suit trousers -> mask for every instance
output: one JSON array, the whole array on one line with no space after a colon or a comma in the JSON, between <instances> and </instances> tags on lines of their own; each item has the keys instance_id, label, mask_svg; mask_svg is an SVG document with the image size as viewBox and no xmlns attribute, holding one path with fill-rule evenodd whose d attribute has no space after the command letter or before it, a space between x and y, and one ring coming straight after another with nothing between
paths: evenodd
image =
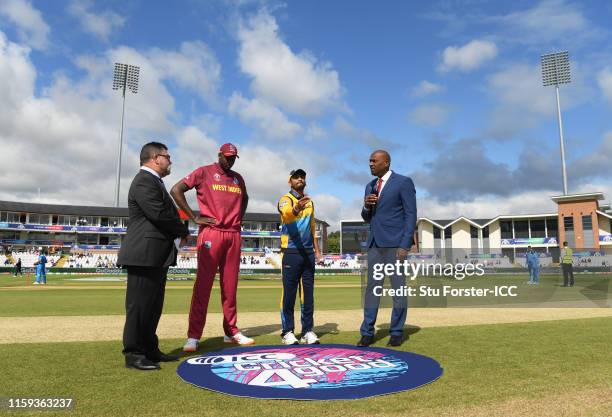
<instances>
[{"instance_id":1,"label":"suit trousers","mask_svg":"<svg viewBox=\"0 0 612 417\"><path fill-rule=\"evenodd\" d=\"M396 248L377 248L375 241L372 246L368 251L368 270L367 283L364 296L364 317L360 329L361 336L374 336L375 332L375 326L381 297L376 295L374 291L375 287L379 286L383 286L384 280L378 280L374 279L374 265L379 264L394 264L396 261ZM395 336L402 336L407 314L407 297L403 296L394 296L390 327L390 335ZM405 285L405 277L392 274L390 278L392 289L398 289Z\"/></svg>"},{"instance_id":2,"label":"suit trousers","mask_svg":"<svg viewBox=\"0 0 612 417\"><path fill-rule=\"evenodd\" d=\"M128 278L125 305L126 311L126 320L123 335L123 354L156 355L159 351L158 339L156 332L163 308L165 289L168 267L143 267L127 266Z\"/></svg>"}]
</instances>

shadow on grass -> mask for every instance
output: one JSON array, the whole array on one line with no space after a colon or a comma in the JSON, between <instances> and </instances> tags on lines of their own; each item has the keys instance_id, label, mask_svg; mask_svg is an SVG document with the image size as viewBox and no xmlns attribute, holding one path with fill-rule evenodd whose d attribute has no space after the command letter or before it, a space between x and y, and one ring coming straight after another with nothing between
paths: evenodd
<instances>
[{"instance_id":1,"label":"shadow on grass","mask_svg":"<svg viewBox=\"0 0 612 417\"><path fill-rule=\"evenodd\" d=\"M385 323L377 326L378 330L373 338L375 343L389 336L390 335L389 331L390 323ZM410 325L406 325L404 328L403 338L402 339L402 343L406 342L410 337L411 335L415 334L421 330L420 326Z\"/></svg>"}]
</instances>

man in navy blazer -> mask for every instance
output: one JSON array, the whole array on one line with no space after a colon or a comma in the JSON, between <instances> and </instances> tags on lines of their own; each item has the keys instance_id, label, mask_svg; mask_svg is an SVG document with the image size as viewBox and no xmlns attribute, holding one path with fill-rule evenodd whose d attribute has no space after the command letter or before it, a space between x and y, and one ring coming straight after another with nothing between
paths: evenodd
<instances>
[{"instance_id":1,"label":"man in navy blazer","mask_svg":"<svg viewBox=\"0 0 612 417\"><path fill-rule=\"evenodd\" d=\"M360 330L362 336L357 346L368 346L374 342L375 325L380 301L380 297L374 295L374 287L382 285L383 281L373 279L372 268L375 263L395 263L396 259L404 259L413 244L413 238L417 218L416 195L414 184L410 178L390 171L391 158L388 152L383 150L376 150L371 154L369 163L371 174L377 178L367 184L365 189L364 206L361 213L363 219L370 224L370 231L367 242L368 252L368 280L364 302L364 318ZM400 346L403 338L403 330L406 319L407 309L407 297L394 297L390 328L390 338L387 346ZM398 287L403 281L403 277L392 276L391 281L394 288Z\"/></svg>"}]
</instances>

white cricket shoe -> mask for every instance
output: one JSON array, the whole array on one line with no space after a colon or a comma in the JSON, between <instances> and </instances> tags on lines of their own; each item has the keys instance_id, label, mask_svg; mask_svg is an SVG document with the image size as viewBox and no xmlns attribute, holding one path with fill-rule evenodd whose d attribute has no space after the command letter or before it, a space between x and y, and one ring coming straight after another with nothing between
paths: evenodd
<instances>
[{"instance_id":1,"label":"white cricket shoe","mask_svg":"<svg viewBox=\"0 0 612 417\"><path fill-rule=\"evenodd\" d=\"M300 342L300 343L305 344L320 344L320 341L318 337L313 331L309 331L301 337Z\"/></svg>"},{"instance_id":2,"label":"white cricket shoe","mask_svg":"<svg viewBox=\"0 0 612 417\"><path fill-rule=\"evenodd\" d=\"M183 347L183 351L186 352L195 352L198 350L199 344L199 340L192 338L188 338L186 342Z\"/></svg>"},{"instance_id":3,"label":"white cricket shoe","mask_svg":"<svg viewBox=\"0 0 612 417\"><path fill-rule=\"evenodd\" d=\"M241 345L251 345L255 343L254 339L248 337L243 334L241 333L243 332L239 332L234 335L230 337L230 336L225 335L224 337L224 341L225 343L229 343Z\"/></svg>"},{"instance_id":4,"label":"white cricket shoe","mask_svg":"<svg viewBox=\"0 0 612 417\"><path fill-rule=\"evenodd\" d=\"M32 284L34 285L38 285L41 284L37 281L36 281Z\"/></svg>"},{"instance_id":5,"label":"white cricket shoe","mask_svg":"<svg viewBox=\"0 0 612 417\"><path fill-rule=\"evenodd\" d=\"M297 345L299 344L298 340L292 331L288 332L283 336L282 337L282 343L285 345Z\"/></svg>"}]
</instances>

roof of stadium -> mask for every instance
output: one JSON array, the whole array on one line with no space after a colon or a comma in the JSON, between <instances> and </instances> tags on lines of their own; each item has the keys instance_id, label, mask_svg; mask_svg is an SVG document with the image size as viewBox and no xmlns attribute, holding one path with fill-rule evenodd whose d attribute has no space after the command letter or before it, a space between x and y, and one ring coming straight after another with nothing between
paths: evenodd
<instances>
[{"instance_id":1,"label":"roof of stadium","mask_svg":"<svg viewBox=\"0 0 612 417\"><path fill-rule=\"evenodd\" d=\"M22 202L0 201L0 211L64 215L93 216L116 217L129 217L129 209L125 207L84 206L31 203ZM249 221L260 221L271 222L280 220L278 213L260 213L246 212L244 220ZM326 226L330 225L321 219L315 219ZM195 211L196 216L200 213Z\"/></svg>"}]
</instances>

